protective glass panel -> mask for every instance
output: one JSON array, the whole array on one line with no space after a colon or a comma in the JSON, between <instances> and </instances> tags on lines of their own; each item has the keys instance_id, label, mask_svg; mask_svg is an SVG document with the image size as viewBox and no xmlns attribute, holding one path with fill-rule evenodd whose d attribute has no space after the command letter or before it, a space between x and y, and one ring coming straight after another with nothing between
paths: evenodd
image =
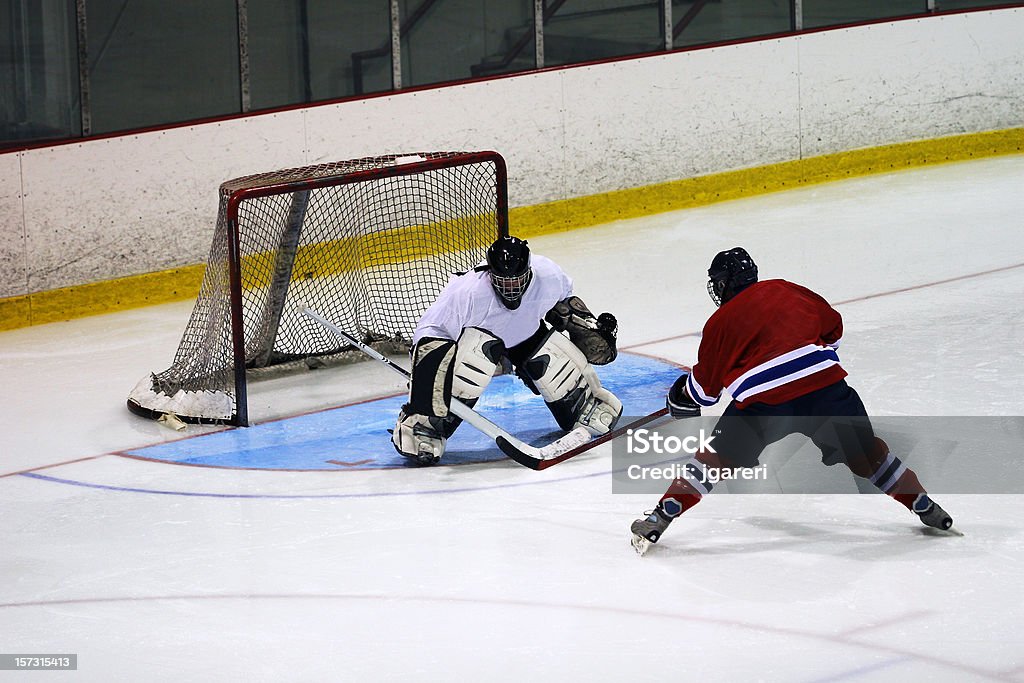
<instances>
[{"instance_id":1,"label":"protective glass panel","mask_svg":"<svg viewBox=\"0 0 1024 683\"><path fill-rule=\"evenodd\" d=\"M283 3L278 0L247 0L248 47L251 108L256 109L341 98L355 94L383 91L391 88L390 11L387 1L367 2L363 0L312 0Z\"/></svg>"},{"instance_id":2,"label":"protective glass panel","mask_svg":"<svg viewBox=\"0 0 1024 683\"><path fill-rule=\"evenodd\" d=\"M547 3L544 37L545 66L561 65L634 54L652 52L664 49L663 24L663 2L659 0L643 2L632 0L554 0Z\"/></svg>"},{"instance_id":3,"label":"protective glass panel","mask_svg":"<svg viewBox=\"0 0 1024 683\"><path fill-rule=\"evenodd\" d=\"M76 28L74 4L58 0L0 0L0 64L0 144L65 137L81 134L81 116L78 98L79 86Z\"/></svg>"},{"instance_id":4,"label":"protective glass panel","mask_svg":"<svg viewBox=\"0 0 1024 683\"><path fill-rule=\"evenodd\" d=\"M89 0L86 5L88 36L88 68L93 133L104 133L228 114L241 110L236 0L207 0L203 2L166 2L162 0Z\"/></svg>"},{"instance_id":5,"label":"protective glass panel","mask_svg":"<svg viewBox=\"0 0 1024 683\"><path fill-rule=\"evenodd\" d=\"M673 44L675 48L784 32L790 29L791 25L789 2L773 2L767 3L762 0L673 0Z\"/></svg>"},{"instance_id":6,"label":"protective glass panel","mask_svg":"<svg viewBox=\"0 0 1024 683\"><path fill-rule=\"evenodd\" d=\"M927 9L926 0L804 0L803 5L803 28L810 28L850 23L925 13Z\"/></svg>"},{"instance_id":7,"label":"protective glass panel","mask_svg":"<svg viewBox=\"0 0 1024 683\"><path fill-rule=\"evenodd\" d=\"M403 28L406 32L402 40L402 59L403 85L419 85L533 69L535 64L533 0L405 0L400 3Z\"/></svg>"},{"instance_id":8,"label":"protective glass panel","mask_svg":"<svg viewBox=\"0 0 1024 683\"><path fill-rule=\"evenodd\" d=\"M990 7L996 4L990 0L936 0L936 10L952 10L985 7Z\"/></svg>"}]
</instances>

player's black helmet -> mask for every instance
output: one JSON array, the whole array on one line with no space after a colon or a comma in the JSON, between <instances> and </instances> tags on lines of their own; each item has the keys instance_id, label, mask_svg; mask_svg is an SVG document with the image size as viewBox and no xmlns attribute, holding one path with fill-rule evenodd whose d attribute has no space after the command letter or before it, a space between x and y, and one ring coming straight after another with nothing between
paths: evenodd
<instances>
[{"instance_id":1,"label":"player's black helmet","mask_svg":"<svg viewBox=\"0 0 1024 683\"><path fill-rule=\"evenodd\" d=\"M738 247L729 250L718 253L714 258L708 271L709 280L707 284L708 293L718 307L728 301L746 287L758 281L758 268L744 248Z\"/></svg>"},{"instance_id":2,"label":"player's black helmet","mask_svg":"<svg viewBox=\"0 0 1024 683\"><path fill-rule=\"evenodd\" d=\"M506 236L498 239L487 250L487 263L491 282L501 301L506 307L513 310L519 307L523 295L532 280L532 270L530 266L530 250L527 242L516 237Z\"/></svg>"}]
</instances>

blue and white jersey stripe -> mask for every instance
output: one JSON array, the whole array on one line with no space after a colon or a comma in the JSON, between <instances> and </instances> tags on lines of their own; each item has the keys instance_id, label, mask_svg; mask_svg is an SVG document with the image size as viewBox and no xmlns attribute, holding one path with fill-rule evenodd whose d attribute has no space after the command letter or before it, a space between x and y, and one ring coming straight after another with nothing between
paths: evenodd
<instances>
[{"instance_id":1,"label":"blue and white jersey stripe","mask_svg":"<svg viewBox=\"0 0 1024 683\"><path fill-rule=\"evenodd\" d=\"M736 401L741 402L749 399L753 396L826 369L839 363L839 359L834 347L809 344L755 366L733 381L726 389Z\"/></svg>"},{"instance_id":2,"label":"blue and white jersey stripe","mask_svg":"<svg viewBox=\"0 0 1024 683\"><path fill-rule=\"evenodd\" d=\"M694 378L692 372L688 375L687 384L687 392L694 401L703 406L707 407L715 405L718 400L717 396L709 396Z\"/></svg>"},{"instance_id":3,"label":"blue and white jersey stripe","mask_svg":"<svg viewBox=\"0 0 1024 683\"><path fill-rule=\"evenodd\" d=\"M810 344L776 357L752 368L737 378L724 389L738 402L745 401L756 395L808 376L839 364L839 359L835 349L839 344L838 340L832 344L822 345ZM687 389L691 398L701 406L708 407L715 405L719 401L719 396L711 396L690 373L687 382Z\"/></svg>"}]
</instances>

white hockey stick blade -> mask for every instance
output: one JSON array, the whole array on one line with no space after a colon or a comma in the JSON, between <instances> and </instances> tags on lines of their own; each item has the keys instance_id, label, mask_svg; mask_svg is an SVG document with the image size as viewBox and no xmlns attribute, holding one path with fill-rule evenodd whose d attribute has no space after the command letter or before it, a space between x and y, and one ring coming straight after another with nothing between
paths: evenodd
<instances>
[{"instance_id":1,"label":"white hockey stick blade","mask_svg":"<svg viewBox=\"0 0 1024 683\"><path fill-rule=\"evenodd\" d=\"M503 453L520 464L535 470L545 469L547 463L559 461L561 456L579 449L589 443L592 437L588 431L582 427L577 427L557 440L542 447L532 447L517 440L507 439L501 434L494 439Z\"/></svg>"},{"instance_id":2,"label":"white hockey stick blade","mask_svg":"<svg viewBox=\"0 0 1024 683\"><path fill-rule=\"evenodd\" d=\"M618 427L607 433L597 437L591 437L589 433L579 435L572 440L581 439L577 445L569 445L572 432L553 444L551 449L540 458L507 446L498 441L499 446L507 456L525 466L535 470L543 470L587 452L592 449L625 434L631 429L635 428L661 418L668 414L668 408L662 408L628 424ZM553 447L557 444L568 447L556 452ZM585 429L578 427L576 431Z\"/></svg>"},{"instance_id":3,"label":"white hockey stick blade","mask_svg":"<svg viewBox=\"0 0 1024 683\"><path fill-rule=\"evenodd\" d=\"M577 427L555 441L539 449L539 457L543 460L551 459L578 447L591 442L592 435L583 427Z\"/></svg>"}]
</instances>

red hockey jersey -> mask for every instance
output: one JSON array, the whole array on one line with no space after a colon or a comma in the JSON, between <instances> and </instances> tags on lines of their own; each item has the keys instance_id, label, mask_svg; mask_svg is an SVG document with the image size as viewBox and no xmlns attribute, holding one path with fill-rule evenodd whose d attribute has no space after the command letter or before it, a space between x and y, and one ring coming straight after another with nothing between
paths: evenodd
<instances>
[{"instance_id":1,"label":"red hockey jersey","mask_svg":"<svg viewBox=\"0 0 1024 683\"><path fill-rule=\"evenodd\" d=\"M691 397L699 404L709 406L716 404L723 390L729 393L741 408L750 403L780 404L839 381L847 375L840 365L836 351L842 335L842 317L821 296L800 285L777 279L758 282L748 287L720 307L706 322L698 353L698 362L693 366L687 387Z\"/></svg>"}]
</instances>

